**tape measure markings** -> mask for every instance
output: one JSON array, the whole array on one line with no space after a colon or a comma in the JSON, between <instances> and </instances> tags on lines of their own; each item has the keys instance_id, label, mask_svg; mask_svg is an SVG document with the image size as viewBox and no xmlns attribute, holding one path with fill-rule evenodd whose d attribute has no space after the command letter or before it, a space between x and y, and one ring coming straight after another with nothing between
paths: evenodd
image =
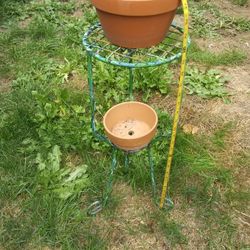
<instances>
[{"instance_id":1,"label":"tape measure markings","mask_svg":"<svg viewBox=\"0 0 250 250\"><path fill-rule=\"evenodd\" d=\"M163 185L160 203L160 208L163 208L165 201L169 181L170 173L172 162L174 152L175 144L177 133L178 124L180 112L182 102L182 98L184 81L186 65L187 54L188 34L188 18L189 12L188 7L187 0L182 0L183 9L184 13L184 24L183 43L182 56L181 63L180 80L179 78L178 90L176 106L176 110L175 112L173 126L171 139L166 168Z\"/></svg>"}]
</instances>

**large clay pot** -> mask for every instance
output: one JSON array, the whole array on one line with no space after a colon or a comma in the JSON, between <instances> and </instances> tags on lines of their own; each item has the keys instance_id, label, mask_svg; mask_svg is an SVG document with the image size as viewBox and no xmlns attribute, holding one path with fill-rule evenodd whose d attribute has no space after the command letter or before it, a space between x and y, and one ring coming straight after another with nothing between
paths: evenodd
<instances>
[{"instance_id":1,"label":"large clay pot","mask_svg":"<svg viewBox=\"0 0 250 250\"><path fill-rule=\"evenodd\" d=\"M180 0L91 0L94 6L96 7L99 18L105 34L110 41L112 43L122 47L131 48L143 48L150 47L159 43L163 40L168 31L176 12L176 10L180 3Z\"/></svg>"},{"instance_id":2,"label":"large clay pot","mask_svg":"<svg viewBox=\"0 0 250 250\"><path fill-rule=\"evenodd\" d=\"M154 136L156 132L158 122L158 118L156 112L149 106L143 103L139 102L124 102L112 107L105 115L103 121L105 131L107 135L111 142L119 148L128 151L136 151L141 149L147 146L150 142Z\"/></svg>"}]
</instances>

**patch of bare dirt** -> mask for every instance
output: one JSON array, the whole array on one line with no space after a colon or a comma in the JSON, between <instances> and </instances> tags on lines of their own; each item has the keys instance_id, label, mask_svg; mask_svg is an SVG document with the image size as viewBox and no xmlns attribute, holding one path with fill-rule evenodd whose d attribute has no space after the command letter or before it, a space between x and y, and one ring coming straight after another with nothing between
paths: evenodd
<instances>
[{"instance_id":1,"label":"patch of bare dirt","mask_svg":"<svg viewBox=\"0 0 250 250\"><path fill-rule=\"evenodd\" d=\"M222 119L212 116L207 112L210 107L211 102L216 102L223 103L223 100L209 100L203 99L197 96L184 95L182 107L180 115L180 120L179 122L181 127L182 127L188 124L198 128L199 133L206 134L212 134L222 123ZM162 109L169 113L173 117L175 111L176 105L176 94L174 95L164 97L166 98L161 98L156 96L152 98L151 103L157 103L157 106Z\"/></svg>"},{"instance_id":2,"label":"patch of bare dirt","mask_svg":"<svg viewBox=\"0 0 250 250\"><path fill-rule=\"evenodd\" d=\"M2 27L0 27L0 32L4 32L8 29L6 29Z\"/></svg>"},{"instance_id":3,"label":"patch of bare dirt","mask_svg":"<svg viewBox=\"0 0 250 250\"><path fill-rule=\"evenodd\" d=\"M19 27L22 29L26 29L29 25L31 23L32 17L28 17L30 18L27 18L19 22Z\"/></svg>"},{"instance_id":4,"label":"patch of bare dirt","mask_svg":"<svg viewBox=\"0 0 250 250\"><path fill-rule=\"evenodd\" d=\"M183 234L186 235L189 240L187 244L183 245L177 245L173 246L166 238L160 230L158 226L159 221L152 219L152 214L158 211L158 207L154 205L148 193L141 193L135 194L129 186L123 183L119 183L114 186L113 196L119 195L120 198L119 205L110 217L100 214L96 218L96 224L100 226L103 233L110 241L110 245L108 249L112 250L133 249L140 249L144 250L157 249L161 250L180 249L205 249L205 242L202 235L199 230L200 222L196 220L196 215L194 210L190 208L184 209L181 201L175 200L175 209L169 213L169 218L175 221L183 226Z\"/></svg>"},{"instance_id":5,"label":"patch of bare dirt","mask_svg":"<svg viewBox=\"0 0 250 250\"><path fill-rule=\"evenodd\" d=\"M227 68L224 69L224 74L229 77L230 80L227 87L228 88L228 92L232 95L230 104L220 103L211 103L209 110L210 114L214 116L219 116L226 122L233 121L236 125L236 130L234 133L234 142L238 148L249 150L250 148L250 76L249 65L243 67Z\"/></svg>"},{"instance_id":6,"label":"patch of bare dirt","mask_svg":"<svg viewBox=\"0 0 250 250\"><path fill-rule=\"evenodd\" d=\"M88 0L76 0L76 4L77 8L72 15L73 17L81 19L79 18L82 18L84 16L84 12L82 11L81 6L83 4L85 4L89 2Z\"/></svg>"},{"instance_id":7,"label":"patch of bare dirt","mask_svg":"<svg viewBox=\"0 0 250 250\"><path fill-rule=\"evenodd\" d=\"M184 22L184 18L183 15L176 15L174 19L174 21L178 26L182 27Z\"/></svg>"},{"instance_id":8,"label":"patch of bare dirt","mask_svg":"<svg viewBox=\"0 0 250 250\"><path fill-rule=\"evenodd\" d=\"M84 14L83 13L81 9L77 9L73 14L72 16L78 18L82 18Z\"/></svg>"},{"instance_id":9,"label":"patch of bare dirt","mask_svg":"<svg viewBox=\"0 0 250 250\"><path fill-rule=\"evenodd\" d=\"M206 237L205 235L201 233L201 228L204 226L202 222L197 219L196 210L190 207L184 208L183 205L186 202L180 199L177 199L174 201L175 205L174 209L172 210L170 214L170 218L172 219L183 227L182 233L188 238L188 240L187 244L182 247L176 248L179 249L206 249Z\"/></svg>"},{"instance_id":10,"label":"patch of bare dirt","mask_svg":"<svg viewBox=\"0 0 250 250\"><path fill-rule=\"evenodd\" d=\"M8 217L9 216L15 218L16 218L21 215L21 210L19 206L19 204L13 203L7 203L1 210L1 214L4 216Z\"/></svg>"},{"instance_id":11,"label":"patch of bare dirt","mask_svg":"<svg viewBox=\"0 0 250 250\"><path fill-rule=\"evenodd\" d=\"M199 47L203 49L203 50L207 50L214 53L219 53L227 51L236 50L241 51L246 54L248 58L248 63L250 60L250 32L246 32L248 33L240 33L233 37L229 37L209 38L204 39L204 38L197 39L195 40Z\"/></svg>"},{"instance_id":12,"label":"patch of bare dirt","mask_svg":"<svg viewBox=\"0 0 250 250\"><path fill-rule=\"evenodd\" d=\"M42 246L37 246L37 244L31 243L25 246L25 248L27 250L35 250L33 249L40 250L62 250L62 248L60 247Z\"/></svg>"},{"instance_id":13,"label":"patch of bare dirt","mask_svg":"<svg viewBox=\"0 0 250 250\"><path fill-rule=\"evenodd\" d=\"M200 128L199 133L213 133L224 124L229 122L233 122L234 128L230 134L229 138L226 138L226 144L227 146L224 152L219 153L221 157L221 161L229 168L233 169L236 180L237 179L239 188L245 190L250 184L250 175L249 170L250 162L244 161L244 163L236 166L238 160L237 159L242 152L249 153L250 151L250 32L244 32L240 33L236 33L231 36L218 37L213 39L209 38L205 39L200 38L196 40L200 48L203 48L214 53L219 53L227 51L236 50L241 51L247 55L247 59L244 66L238 67L218 67L230 80L227 86L228 91L231 95L231 103L225 104L221 99L203 100L194 96L185 96L181 118L181 123L182 125L187 123ZM217 1L211 1L226 15L250 19L250 8L249 4L243 7L232 4L230 1L219 0Z\"/></svg>"},{"instance_id":14,"label":"patch of bare dirt","mask_svg":"<svg viewBox=\"0 0 250 250\"><path fill-rule=\"evenodd\" d=\"M0 93L3 92L1 93L6 92L7 92L11 90L11 80L9 79L0 79Z\"/></svg>"},{"instance_id":15,"label":"patch of bare dirt","mask_svg":"<svg viewBox=\"0 0 250 250\"><path fill-rule=\"evenodd\" d=\"M201 97L195 96L185 95L183 99L183 104L180 119L180 125L190 124L194 126L198 126L200 133L208 134L213 133L224 123L233 122L236 127L232 139L236 147L240 150L244 149L245 150L249 149L250 145L250 76L249 65L234 68L224 67L218 68L224 72L222 73L230 79L230 80L227 86L227 90L230 95L231 102L227 104L221 99L217 98L209 100L200 98ZM173 116L175 109L176 95L173 95L162 98L155 96L150 102L155 103L168 112Z\"/></svg>"},{"instance_id":16,"label":"patch of bare dirt","mask_svg":"<svg viewBox=\"0 0 250 250\"><path fill-rule=\"evenodd\" d=\"M73 168L82 164L82 159L78 154L74 153L68 153L65 159L66 165L69 167Z\"/></svg>"},{"instance_id":17,"label":"patch of bare dirt","mask_svg":"<svg viewBox=\"0 0 250 250\"><path fill-rule=\"evenodd\" d=\"M70 87L78 90L82 90L86 89L87 85L87 83L86 79L83 78L82 74L81 74L77 72L71 72L68 78L68 82L66 83L66 87Z\"/></svg>"},{"instance_id":18,"label":"patch of bare dirt","mask_svg":"<svg viewBox=\"0 0 250 250\"><path fill-rule=\"evenodd\" d=\"M234 223L238 226L239 230L238 231L238 238L240 241L241 242L245 242L245 244L250 245L250 215L242 212L238 210L234 210L233 215L233 219ZM243 232L245 233L242 233Z\"/></svg>"},{"instance_id":19,"label":"patch of bare dirt","mask_svg":"<svg viewBox=\"0 0 250 250\"><path fill-rule=\"evenodd\" d=\"M80 5L81 4L87 3L91 1L88 0L76 0L76 3Z\"/></svg>"},{"instance_id":20,"label":"patch of bare dirt","mask_svg":"<svg viewBox=\"0 0 250 250\"><path fill-rule=\"evenodd\" d=\"M147 219L145 215L149 214L154 210L152 202L148 194L134 194L131 188L125 184L119 183L114 186L113 191L113 196L119 195L120 199L119 205L115 212L115 216L110 218L104 217L101 213L97 218L97 224L101 226L105 235L107 235L110 240L109 250L128 249L164 249L165 241L163 237L157 233L147 232L149 230L141 230L142 228L147 227L148 223Z\"/></svg>"},{"instance_id":21,"label":"patch of bare dirt","mask_svg":"<svg viewBox=\"0 0 250 250\"><path fill-rule=\"evenodd\" d=\"M226 0L212 0L210 2L216 5L221 10L223 10L223 14L224 13L227 15L233 16L241 18L243 17L246 18L250 18L250 5L248 4L244 6L240 6L233 4L230 0L224 1Z\"/></svg>"}]
</instances>

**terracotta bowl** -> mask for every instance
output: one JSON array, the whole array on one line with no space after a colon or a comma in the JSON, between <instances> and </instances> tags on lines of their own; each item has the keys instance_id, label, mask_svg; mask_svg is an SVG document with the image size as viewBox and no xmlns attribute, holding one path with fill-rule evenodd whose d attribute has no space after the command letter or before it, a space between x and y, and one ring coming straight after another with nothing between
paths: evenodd
<instances>
[{"instance_id":1,"label":"terracotta bowl","mask_svg":"<svg viewBox=\"0 0 250 250\"><path fill-rule=\"evenodd\" d=\"M92 0L93 5L96 7L99 18L105 34L110 42L116 45L127 48L143 48L150 47L159 43L163 40L167 33L175 15L177 9L180 4L180 0Z\"/></svg>"},{"instance_id":2,"label":"terracotta bowl","mask_svg":"<svg viewBox=\"0 0 250 250\"><path fill-rule=\"evenodd\" d=\"M136 151L141 149L147 146L153 138L156 132L158 121L158 117L155 111L149 106L143 103L139 102L125 102L114 106L105 114L103 121L105 131L107 135L111 142L119 148L126 151Z\"/></svg>"}]
</instances>

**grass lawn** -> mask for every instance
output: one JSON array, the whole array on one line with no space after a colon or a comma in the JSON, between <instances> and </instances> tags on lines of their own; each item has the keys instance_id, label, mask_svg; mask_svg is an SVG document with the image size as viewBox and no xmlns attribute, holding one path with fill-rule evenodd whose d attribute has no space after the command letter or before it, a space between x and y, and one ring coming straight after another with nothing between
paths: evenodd
<instances>
[{"instance_id":1,"label":"grass lawn","mask_svg":"<svg viewBox=\"0 0 250 250\"><path fill-rule=\"evenodd\" d=\"M0 250L28 249L91 249L242 249L250 249L249 180L250 155L249 150L249 110L250 54L247 48L250 37L250 9L248 1L190 1L192 46L189 51L184 100L170 180L170 195L175 204L174 208L161 210L151 199L152 192L146 152L142 151L131 157L129 170L124 169L124 153L118 153L118 164L112 196L106 208L96 216L89 216L87 210L90 203L101 197L106 184L112 155L110 148L93 137L90 126L91 117L87 83L86 54L81 43L81 38L89 26L97 20L95 11L86 0L45 0L39 1L19 0L1 0L0 5L0 233ZM171 129L179 67L179 62L153 69L145 69L135 72L136 99L150 103L158 111L160 132ZM128 91L128 71L95 61L95 75L98 121L112 105L125 99ZM168 151L169 141L163 141L155 144L152 150L156 168L157 191L160 195ZM100 121L97 129L103 129Z\"/></svg>"}]
</instances>

